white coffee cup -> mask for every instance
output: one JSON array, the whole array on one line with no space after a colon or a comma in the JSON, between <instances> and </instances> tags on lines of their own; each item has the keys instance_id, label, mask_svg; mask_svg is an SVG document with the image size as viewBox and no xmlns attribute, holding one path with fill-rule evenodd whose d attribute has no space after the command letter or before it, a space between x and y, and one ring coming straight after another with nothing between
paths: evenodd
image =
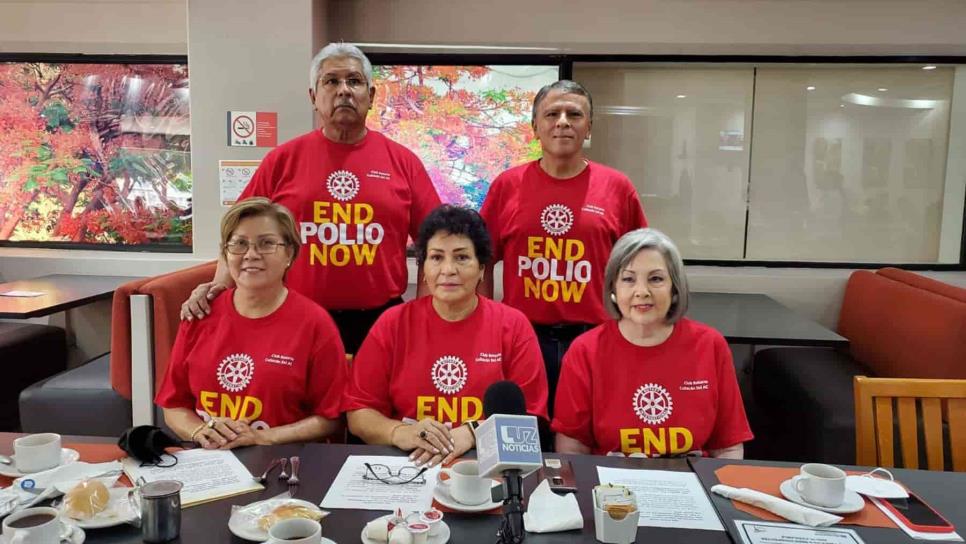
<instances>
[{"instance_id":1,"label":"white coffee cup","mask_svg":"<svg viewBox=\"0 0 966 544\"><path fill-rule=\"evenodd\" d=\"M23 510L10 515L4 519L2 526L2 533L7 544L47 544L61 542L62 538L68 535L68 530L60 518L58 510L47 507L37 507Z\"/></svg>"},{"instance_id":2,"label":"white coffee cup","mask_svg":"<svg viewBox=\"0 0 966 544\"><path fill-rule=\"evenodd\" d=\"M18 438L13 442L16 468L23 473L31 473L53 468L61 464L61 435L54 433L43 433L29 435Z\"/></svg>"},{"instance_id":3,"label":"white coffee cup","mask_svg":"<svg viewBox=\"0 0 966 544\"><path fill-rule=\"evenodd\" d=\"M301 518L293 518L280 521L274 524L268 531L269 538L266 544L319 544L321 541L321 526L319 522L313 520Z\"/></svg>"},{"instance_id":4,"label":"white coffee cup","mask_svg":"<svg viewBox=\"0 0 966 544\"><path fill-rule=\"evenodd\" d=\"M834 508L840 506L844 500L846 473L842 470L831 465L816 463L802 464L800 475L793 477L792 484L801 497L808 503L823 507Z\"/></svg>"},{"instance_id":5,"label":"white coffee cup","mask_svg":"<svg viewBox=\"0 0 966 544\"><path fill-rule=\"evenodd\" d=\"M474 460L468 460L455 463L452 467L441 469L440 476L444 473L450 477L447 481L439 477L438 484L446 489L451 497L459 503L470 506L480 505L490 501L492 482L489 478L480 478L478 462Z\"/></svg>"}]
</instances>

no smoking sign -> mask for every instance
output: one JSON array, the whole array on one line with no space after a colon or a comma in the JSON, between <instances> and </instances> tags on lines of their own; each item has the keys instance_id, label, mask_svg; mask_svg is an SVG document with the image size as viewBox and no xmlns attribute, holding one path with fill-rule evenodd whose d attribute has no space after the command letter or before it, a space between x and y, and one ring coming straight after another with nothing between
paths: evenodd
<instances>
[{"instance_id":1,"label":"no smoking sign","mask_svg":"<svg viewBox=\"0 0 966 544\"><path fill-rule=\"evenodd\" d=\"M275 147L277 143L277 113L273 112L228 111L228 146L255 147Z\"/></svg>"}]
</instances>

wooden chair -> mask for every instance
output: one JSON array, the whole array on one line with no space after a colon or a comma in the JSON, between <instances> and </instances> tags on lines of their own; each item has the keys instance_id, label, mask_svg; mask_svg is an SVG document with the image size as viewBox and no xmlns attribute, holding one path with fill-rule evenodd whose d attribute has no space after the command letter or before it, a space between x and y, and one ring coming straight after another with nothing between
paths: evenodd
<instances>
[{"instance_id":1,"label":"wooden chair","mask_svg":"<svg viewBox=\"0 0 966 544\"><path fill-rule=\"evenodd\" d=\"M918 421L922 424L928 470L943 470L945 465L943 447L943 422L948 425L952 466L954 471L966 471L966 380L871 378L856 375L854 384L857 465L895 467L893 405L895 400L901 450L904 468L919 468L919 438ZM921 420L917 411L917 399L921 407Z\"/></svg>"}]
</instances>

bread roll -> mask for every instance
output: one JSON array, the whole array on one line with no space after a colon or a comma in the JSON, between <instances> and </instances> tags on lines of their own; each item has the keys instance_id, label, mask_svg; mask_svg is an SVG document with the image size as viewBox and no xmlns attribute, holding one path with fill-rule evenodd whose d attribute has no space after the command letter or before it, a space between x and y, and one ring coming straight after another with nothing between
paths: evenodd
<instances>
[{"instance_id":1,"label":"bread roll","mask_svg":"<svg viewBox=\"0 0 966 544\"><path fill-rule=\"evenodd\" d=\"M277 507L271 512L261 517L258 523L260 528L267 531L276 523L285 519L302 518L318 521L322 520L322 512L297 503L283 503Z\"/></svg>"},{"instance_id":2,"label":"bread roll","mask_svg":"<svg viewBox=\"0 0 966 544\"><path fill-rule=\"evenodd\" d=\"M78 484L66 493L64 503L67 516L78 520L88 520L106 509L110 501L110 494L106 486L98 480L84 480Z\"/></svg>"},{"instance_id":3,"label":"bread roll","mask_svg":"<svg viewBox=\"0 0 966 544\"><path fill-rule=\"evenodd\" d=\"M413 536L405 525L396 525L390 533L388 543L391 544L412 544L413 540Z\"/></svg>"}]
</instances>

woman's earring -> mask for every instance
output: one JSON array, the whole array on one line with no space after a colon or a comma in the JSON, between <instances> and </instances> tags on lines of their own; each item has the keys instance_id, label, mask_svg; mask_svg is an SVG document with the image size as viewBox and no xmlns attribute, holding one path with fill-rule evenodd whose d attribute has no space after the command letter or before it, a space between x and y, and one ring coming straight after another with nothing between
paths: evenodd
<instances>
[{"instance_id":1,"label":"woman's earring","mask_svg":"<svg viewBox=\"0 0 966 544\"><path fill-rule=\"evenodd\" d=\"M617 303L617 301L616 294L612 292L610 295L610 298L612 302Z\"/></svg>"}]
</instances>

